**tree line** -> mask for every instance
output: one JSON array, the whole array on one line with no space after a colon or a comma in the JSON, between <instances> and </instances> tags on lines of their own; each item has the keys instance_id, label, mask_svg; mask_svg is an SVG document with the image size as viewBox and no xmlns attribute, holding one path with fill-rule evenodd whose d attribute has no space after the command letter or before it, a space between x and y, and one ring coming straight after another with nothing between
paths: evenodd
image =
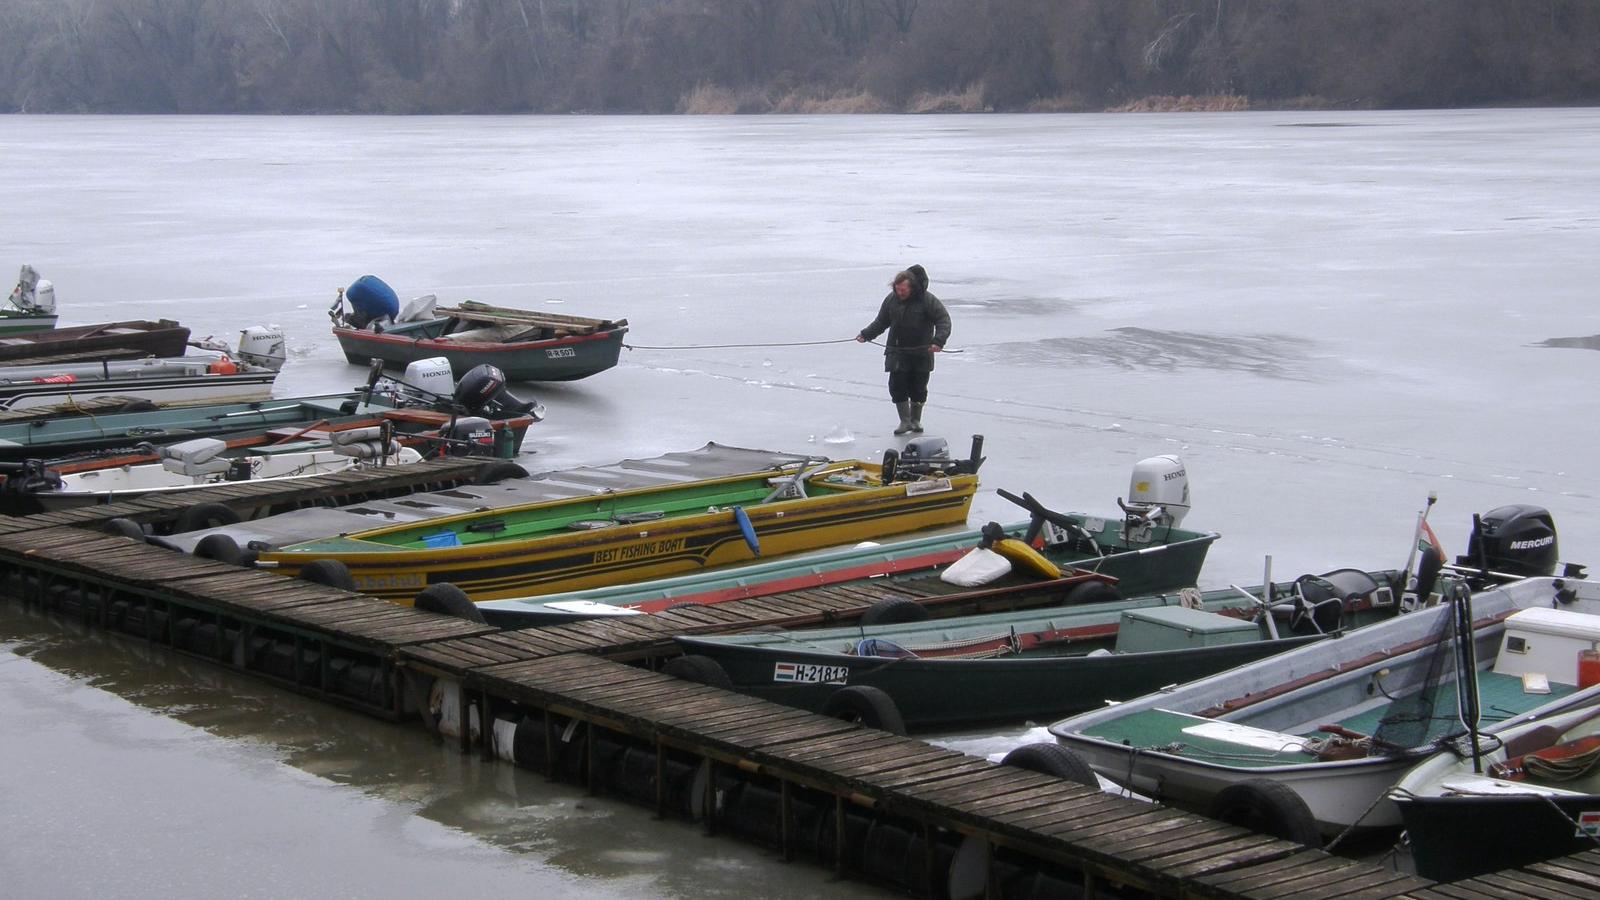
<instances>
[{"instance_id":1,"label":"tree line","mask_svg":"<svg viewBox=\"0 0 1600 900\"><path fill-rule=\"evenodd\" d=\"M1363 108L1582 103L1600 100L1600 3L1595 0L0 0L0 111L155 113L633 113L1035 111L1159 108Z\"/></svg>"}]
</instances>

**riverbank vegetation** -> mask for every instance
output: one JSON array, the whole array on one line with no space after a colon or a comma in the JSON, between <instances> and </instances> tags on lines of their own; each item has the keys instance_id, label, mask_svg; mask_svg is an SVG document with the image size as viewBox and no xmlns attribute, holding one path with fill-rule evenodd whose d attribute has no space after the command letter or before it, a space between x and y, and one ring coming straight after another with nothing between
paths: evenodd
<instances>
[{"instance_id":1,"label":"riverbank vegetation","mask_svg":"<svg viewBox=\"0 0 1600 900\"><path fill-rule=\"evenodd\" d=\"M164 113L827 113L1437 107L1600 102L1600 4L1592 0L0 0L0 28L8 47L0 59L0 111Z\"/></svg>"}]
</instances>

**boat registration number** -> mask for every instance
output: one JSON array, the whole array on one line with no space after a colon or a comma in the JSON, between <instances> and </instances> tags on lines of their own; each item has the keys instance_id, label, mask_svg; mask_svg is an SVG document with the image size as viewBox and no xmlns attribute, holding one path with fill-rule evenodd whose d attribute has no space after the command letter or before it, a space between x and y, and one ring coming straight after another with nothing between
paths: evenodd
<instances>
[{"instance_id":1,"label":"boat registration number","mask_svg":"<svg viewBox=\"0 0 1600 900\"><path fill-rule=\"evenodd\" d=\"M802 663L776 662L773 681L784 683L808 683L843 684L847 682L848 667Z\"/></svg>"},{"instance_id":2,"label":"boat registration number","mask_svg":"<svg viewBox=\"0 0 1600 900\"><path fill-rule=\"evenodd\" d=\"M567 347L560 347L556 348L547 348L546 351L547 358L559 358L576 357L575 348Z\"/></svg>"},{"instance_id":3,"label":"boat registration number","mask_svg":"<svg viewBox=\"0 0 1600 900\"><path fill-rule=\"evenodd\" d=\"M905 490L905 496L913 496L951 491L953 487L951 481L945 477L937 479L927 479L906 483Z\"/></svg>"},{"instance_id":4,"label":"boat registration number","mask_svg":"<svg viewBox=\"0 0 1600 900\"><path fill-rule=\"evenodd\" d=\"M353 581L358 589L368 590L419 589L425 586L424 577L420 574L393 574L391 575L353 575Z\"/></svg>"}]
</instances>

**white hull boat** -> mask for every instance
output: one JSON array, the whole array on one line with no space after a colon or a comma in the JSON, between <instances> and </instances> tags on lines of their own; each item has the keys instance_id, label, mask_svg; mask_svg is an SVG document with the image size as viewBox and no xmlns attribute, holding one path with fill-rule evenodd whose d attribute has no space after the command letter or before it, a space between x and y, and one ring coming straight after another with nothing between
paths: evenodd
<instances>
[{"instance_id":1,"label":"white hull boat","mask_svg":"<svg viewBox=\"0 0 1600 900\"><path fill-rule=\"evenodd\" d=\"M1402 774L1466 729L1458 716L1464 684L1453 666L1463 657L1461 643L1452 636L1458 610L1447 602L1230 671L1058 722L1050 729L1055 738L1105 778L1132 791L1178 806L1230 820L1261 820L1280 835L1308 842L1347 831L1399 827L1399 812L1384 794ZM1558 608L1567 613L1600 614L1600 584L1540 576L1471 595L1476 680L1482 699L1478 732L1491 735L1540 711L1600 700L1600 686L1581 690L1552 676L1540 683L1492 669L1498 657L1516 654L1506 622L1518 610Z\"/></svg>"},{"instance_id":2,"label":"white hull boat","mask_svg":"<svg viewBox=\"0 0 1600 900\"><path fill-rule=\"evenodd\" d=\"M270 480L281 481L311 477L358 467L375 468L413 463L422 460L422 454L391 439L384 449L377 427L330 433L331 442L298 442L293 444L250 447L230 455L225 441L204 438L158 448L161 461L60 475L60 488L32 495L46 511L109 503L151 495L177 493L221 483Z\"/></svg>"}]
</instances>

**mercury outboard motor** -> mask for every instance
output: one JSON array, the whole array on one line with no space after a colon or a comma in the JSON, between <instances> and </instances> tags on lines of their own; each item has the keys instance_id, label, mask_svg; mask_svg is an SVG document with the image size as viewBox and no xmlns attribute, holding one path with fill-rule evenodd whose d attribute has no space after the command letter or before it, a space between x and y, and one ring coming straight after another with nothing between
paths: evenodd
<instances>
[{"instance_id":1,"label":"mercury outboard motor","mask_svg":"<svg viewBox=\"0 0 1600 900\"><path fill-rule=\"evenodd\" d=\"M1485 567L1491 571L1524 577L1555 575L1559 556L1557 536L1552 516L1546 509L1532 505L1516 504L1495 508L1479 517L1480 527L1470 535L1466 555L1457 558L1457 565L1474 568Z\"/></svg>"}]
</instances>

